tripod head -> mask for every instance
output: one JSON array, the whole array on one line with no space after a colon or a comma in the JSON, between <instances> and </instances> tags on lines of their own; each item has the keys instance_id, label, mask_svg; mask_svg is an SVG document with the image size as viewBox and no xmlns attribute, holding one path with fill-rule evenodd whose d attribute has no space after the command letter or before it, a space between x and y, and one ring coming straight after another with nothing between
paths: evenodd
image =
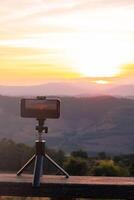
<instances>
[{"instance_id":1,"label":"tripod head","mask_svg":"<svg viewBox=\"0 0 134 200\"><path fill-rule=\"evenodd\" d=\"M36 129L40 135L41 134L44 133L42 132L48 133L48 127L44 126L45 120L46 119L37 119L38 123L37 127L36 125Z\"/></svg>"}]
</instances>

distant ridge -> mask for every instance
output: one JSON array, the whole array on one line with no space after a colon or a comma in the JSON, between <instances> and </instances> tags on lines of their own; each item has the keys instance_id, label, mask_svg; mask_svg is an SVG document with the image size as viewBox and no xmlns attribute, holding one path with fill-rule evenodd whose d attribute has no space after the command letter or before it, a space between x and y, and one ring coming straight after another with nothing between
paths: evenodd
<instances>
[{"instance_id":1,"label":"distant ridge","mask_svg":"<svg viewBox=\"0 0 134 200\"><path fill-rule=\"evenodd\" d=\"M49 83L40 85L28 86L0 86L0 94L5 95L13 96L32 95L30 96L37 95L62 95L77 95L80 91L80 87L77 86L72 84L66 83L62 83L62 82L60 83ZM87 91L82 91L85 92Z\"/></svg>"},{"instance_id":2,"label":"distant ridge","mask_svg":"<svg viewBox=\"0 0 134 200\"><path fill-rule=\"evenodd\" d=\"M0 86L0 94L4 95L13 96L23 96L44 95L56 95L65 96L69 96L86 95L84 96L93 95L98 95L103 92L101 90L101 93L99 89L98 85L94 84L92 84L86 83L88 84L75 82L71 83L67 82L56 82L54 83L49 83L40 85L28 86ZM96 89L97 87L98 87L98 89Z\"/></svg>"},{"instance_id":3,"label":"distant ridge","mask_svg":"<svg viewBox=\"0 0 134 200\"><path fill-rule=\"evenodd\" d=\"M133 145L134 138L134 100L122 98L118 98L109 96L102 96L98 97L61 97L61 115L60 119L54 120L47 120L47 124L49 128L49 133L45 136L49 147L61 149L65 150L67 152L78 149L83 149L90 153L102 152L103 151L110 153L119 154L125 154L134 152L134 143ZM33 145L35 137L35 130L36 120L32 119L25 119L20 117L20 106L19 104L20 98L14 97L10 97L0 96L0 139L5 138L10 138L18 142L22 142Z\"/></svg>"},{"instance_id":4,"label":"distant ridge","mask_svg":"<svg viewBox=\"0 0 134 200\"><path fill-rule=\"evenodd\" d=\"M122 86L118 86L113 88L109 90L109 94L114 95L129 96L133 97L132 96L134 97L134 85L120 85Z\"/></svg>"},{"instance_id":5,"label":"distant ridge","mask_svg":"<svg viewBox=\"0 0 134 200\"><path fill-rule=\"evenodd\" d=\"M95 83L91 83L86 81L76 81L72 82L62 82L48 83L39 85L27 86L0 86L0 93L1 95L12 96L30 96L45 95L49 95L67 96L92 96L107 95L118 96L129 97L133 98L134 96L134 85L122 85L116 86L111 84L105 85L100 85Z\"/></svg>"}]
</instances>

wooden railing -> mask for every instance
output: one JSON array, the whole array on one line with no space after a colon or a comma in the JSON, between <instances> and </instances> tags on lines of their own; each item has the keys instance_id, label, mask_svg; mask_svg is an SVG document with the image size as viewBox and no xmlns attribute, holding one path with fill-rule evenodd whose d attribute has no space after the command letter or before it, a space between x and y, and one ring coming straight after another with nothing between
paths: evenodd
<instances>
[{"instance_id":1,"label":"wooden railing","mask_svg":"<svg viewBox=\"0 0 134 200\"><path fill-rule=\"evenodd\" d=\"M32 175L23 175L19 177L18 177L14 174L0 174L0 196L17 196L42 197L65 198L69 199L70 198L79 198L110 199L133 199L134 197L134 178L130 178L108 177L92 177L88 176L84 177L76 176L72 176L68 179L62 176L43 176L41 180L41 186L38 188L33 188L32 185Z\"/></svg>"}]
</instances>

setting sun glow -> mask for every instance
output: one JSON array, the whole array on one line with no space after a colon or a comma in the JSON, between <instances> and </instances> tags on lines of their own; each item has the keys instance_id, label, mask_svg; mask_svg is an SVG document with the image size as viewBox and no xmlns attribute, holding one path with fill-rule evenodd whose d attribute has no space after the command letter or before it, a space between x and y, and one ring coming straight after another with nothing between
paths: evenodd
<instances>
[{"instance_id":1,"label":"setting sun glow","mask_svg":"<svg viewBox=\"0 0 134 200\"><path fill-rule=\"evenodd\" d=\"M6 0L0 3L0 50L1 54L0 59L0 84L7 85L21 85L38 84L46 82L55 81L79 79L86 77L93 78L101 84L105 84L101 80L107 79L107 84L109 80L116 81L116 76L122 81L128 81L131 75L131 81L134 75L134 28L133 24L134 18L134 3L131 1L123 1L121 4L119 0L113 2L105 0L94 1L81 0L77 1L73 0L53 0L49 1L25 0L21 2L14 0Z\"/></svg>"},{"instance_id":2,"label":"setting sun glow","mask_svg":"<svg viewBox=\"0 0 134 200\"><path fill-rule=\"evenodd\" d=\"M104 85L110 83L108 81L104 80L98 80L94 82L98 84L103 84Z\"/></svg>"},{"instance_id":3,"label":"setting sun glow","mask_svg":"<svg viewBox=\"0 0 134 200\"><path fill-rule=\"evenodd\" d=\"M91 44L89 40L88 44L86 43L79 47L80 48L75 49L69 53L68 52L68 56L70 59L70 65L76 69L76 71L80 72L83 76L96 77L113 77L119 75L121 72L121 66L124 58L122 57L124 56L119 53L118 53L116 49L111 47L110 44L108 47L107 45L107 41L103 41L103 44L95 44L93 45L94 49L92 49L92 45ZM121 48L120 51L118 46L118 51L121 52ZM103 51L102 49L103 47Z\"/></svg>"}]
</instances>

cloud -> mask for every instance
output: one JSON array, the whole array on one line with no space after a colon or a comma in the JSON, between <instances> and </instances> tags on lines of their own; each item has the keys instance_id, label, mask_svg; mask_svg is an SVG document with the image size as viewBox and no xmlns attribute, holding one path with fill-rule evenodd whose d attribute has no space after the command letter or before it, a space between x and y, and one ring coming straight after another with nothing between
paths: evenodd
<instances>
[{"instance_id":1,"label":"cloud","mask_svg":"<svg viewBox=\"0 0 134 200\"><path fill-rule=\"evenodd\" d=\"M69 9L69 10L75 5L74 1L44 1L32 0L34 1L28 0L21 1L13 0L6 0L4 1L0 1L0 11L1 15L0 20L0 30L2 38L4 34L12 37L14 35L21 35L34 33L39 32L37 33L44 32L57 32L65 30L69 29L68 27L63 27L58 25L50 24L49 23L50 19L49 18L52 14L57 15L57 12L64 11ZM39 23L43 18L43 21L45 17L46 19L46 23L47 24L43 25ZM70 29L71 30L74 28L70 28Z\"/></svg>"},{"instance_id":2,"label":"cloud","mask_svg":"<svg viewBox=\"0 0 134 200\"><path fill-rule=\"evenodd\" d=\"M123 65L122 68L122 75L125 76L134 76L134 63L128 63L130 64Z\"/></svg>"},{"instance_id":3,"label":"cloud","mask_svg":"<svg viewBox=\"0 0 134 200\"><path fill-rule=\"evenodd\" d=\"M82 52L87 51L91 56L94 52L94 57L101 51L105 58L105 52L107 52L108 56L114 58L115 53L117 59L123 60L123 63L133 63L134 59L134 28L133 24L134 18L134 0L128 0L76 0L25 0L21 1L17 0L0 0L0 49L1 53L0 64L8 68L15 66L23 67L22 64L29 67L35 63L37 68L42 62L44 65L54 63L56 67L60 62L60 67L67 65L70 70L67 60L64 56L69 52L71 55L78 50L79 54L74 57L80 57ZM124 68L124 72L127 74L132 72L134 67L132 64L131 66ZM66 54L63 56L64 49ZM19 62L23 60L23 63ZM10 66L10 61L12 62Z\"/></svg>"},{"instance_id":4,"label":"cloud","mask_svg":"<svg viewBox=\"0 0 134 200\"><path fill-rule=\"evenodd\" d=\"M0 20L0 32L4 35L11 35L11 38L15 33L15 35L28 34L40 32L63 32L63 28L66 32L67 29L71 31L75 31L78 27L79 20L86 25L87 23L87 28L91 23L93 18L95 18L101 22L101 19L106 17L110 18L109 13L114 12L107 10L111 6L116 9L118 7L122 7L122 6L126 9L131 6L131 10L134 6L134 2L130 0L127 1L123 0L122 1L118 0L76 0L44 0L25 0L21 1L15 0L5 0L0 2L0 11L1 15ZM114 13L118 21L118 13ZM106 9L104 12L98 11L105 8ZM127 17L129 12L126 12ZM119 14L122 15L122 13Z\"/></svg>"}]
</instances>

